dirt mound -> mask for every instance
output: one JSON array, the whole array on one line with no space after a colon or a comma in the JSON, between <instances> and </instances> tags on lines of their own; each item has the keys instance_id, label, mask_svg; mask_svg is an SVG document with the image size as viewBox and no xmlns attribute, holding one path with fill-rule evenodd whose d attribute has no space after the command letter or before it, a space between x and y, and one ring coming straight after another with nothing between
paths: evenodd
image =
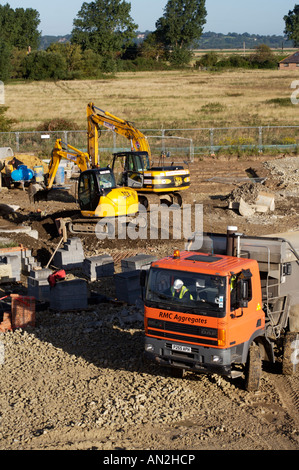
<instances>
[{"instance_id":1,"label":"dirt mound","mask_svg":"<svg viewBox=\"0 0 299 470\"><path fill-rule=\"evenodd\" d=\"M233 190L228 196L228 201L236 202L240 202L241 199L245 200L246 202L250 204L255 202L258 196L260 191L265 191L265 187L262 185L264 184L247 182L246 183Z\"/></svg>"},{"instance_id":2,"label":"dirt mound","mask_svg":"<svg viewBox=\"0 0 299 470\"><path fill-rule=\"evenodd\" d=\"M277 186L283 189L299 190L299 157L288 157L280 159L272 160L264 163L265 168L269 170L271 174L273 179L277 182Z\"/></svg>"},{"instance_id":3,"label":"dirt mound","mask_svg":"<svg viewBox=\"0 0 299 470\"><path fill-rule=\"evenodd\" d=\"M33 170L35 166L41 166L43 167L43 171L46 172L48 171L48 166L43 160L38 157L34 155L28 154L18 153L13 155L15 156L13 157L7 157L5 160L5 165L7 168L14 157L25 165L30 169Z\"/></svg>"}]
</instances>

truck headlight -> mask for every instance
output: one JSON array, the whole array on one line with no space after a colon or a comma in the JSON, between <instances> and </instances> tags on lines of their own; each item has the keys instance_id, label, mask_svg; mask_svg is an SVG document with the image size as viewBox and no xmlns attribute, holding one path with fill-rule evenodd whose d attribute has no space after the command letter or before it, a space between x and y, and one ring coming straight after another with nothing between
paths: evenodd
<instances>
[{"instance_id":1,"label":"truck headlight","mask_svg":"<svg viewBox=\"0 0 299 470\"><path fill-rule=\"evenodd\" d=\"M154 352L154 348L153 344L149 343L145 345L145 351L150 352Z\"/></svg>"},{"instance_id":2,"label":"truck headlight","mask_svg":"<svg viewBox=\"0 0 299 470\"><path fill-rule=\"evenodd\" d=\"M222 363L222 357L221 357L217 355L213 355L212 358L212 362L214 363L218 363L218 364Z\"/></svg>"}]
</instances>

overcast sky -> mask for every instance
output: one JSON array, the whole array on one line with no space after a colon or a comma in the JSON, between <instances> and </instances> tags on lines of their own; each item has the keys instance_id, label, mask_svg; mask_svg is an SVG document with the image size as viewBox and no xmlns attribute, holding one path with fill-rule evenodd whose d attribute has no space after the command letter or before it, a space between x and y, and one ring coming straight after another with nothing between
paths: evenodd
<instances>
[{"instance_id":1,"label":"overcast sky","mask_svg":"<svg viewBox=\"0 0 299 470\"><path fill-rule=\"evenodd\" d=\"M212 31L220 33L236 32L241 33L247 32L251 34L279 35L283 34L285 24L283 20L284 15L294 8L297 0L206 0L207 16L207 22L203 31ZM30 0L21 1L15 0L8 0L4 1L0 1L1 5L9 4L14 9L19 7L36 9L40 14L41 22L39 28L43 35L65 35L71 32L73 25L73 20L83 4L83 0L50 0L52 1ZM168 0L131 0L131 15L135 23L138 24L139 31L154 30L157 19L162 16Z\"/></svg>"}]
</instances>

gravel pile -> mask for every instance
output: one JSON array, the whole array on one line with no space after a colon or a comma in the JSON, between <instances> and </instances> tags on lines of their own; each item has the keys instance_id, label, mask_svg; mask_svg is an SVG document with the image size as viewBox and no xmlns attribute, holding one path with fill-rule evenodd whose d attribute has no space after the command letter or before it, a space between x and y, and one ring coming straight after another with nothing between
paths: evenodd
<instances>
[{"instance_id":1,"label":"gravel pile","mask_svg":"<svg viewBox=\"0 0 299 470\"><path fill-rule=\"evenodd\" d=\"M299 192L299 157L286 157L286 158L269 161L264 164L266 168L270 171L273 177L277 182L278 186L282 189L286 189Z\"/></svg>"}]
</instances>

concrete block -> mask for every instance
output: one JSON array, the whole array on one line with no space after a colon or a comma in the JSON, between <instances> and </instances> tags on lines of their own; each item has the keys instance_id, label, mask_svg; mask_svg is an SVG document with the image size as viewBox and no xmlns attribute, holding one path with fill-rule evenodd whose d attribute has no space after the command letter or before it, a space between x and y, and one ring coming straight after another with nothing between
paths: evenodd
<instances>
[{"instance_id":1,"label":"concrete block","mask_svg":"<svg viewBox=\"0 0 299 470\"><path fill-rule=\"evenodd\" d=\"M0 257L0 260L2 267L2 270L6 268L3 267L5 265L10 266L10 275L9 282L18 282L20 281L21 269L21 259L19 255L17 254L8 254ZM1 281L4 282L8 282L7 279ZM6 278L7 274L3 276Z\"/></svg>"},{"instance_id":2,"label":"concrete block","mask_svg":"<svg viewBox=\"0 0 299 470\"><path fill-rule=\"evenodd\" d=\"M135 256L127 258L122 260L121 263L122 272L126 272L130 271L139 270L145 267L150 265L153 261L157 261L157 258L151 255L140 254Z\"/></svg>"},{"instance_id":3,"label":"concrete block","mask_svg":"<svg viewBox=\"0 0 299 470\"><path fill-rule=\"evenodd\" d=\"M38 284L36 285L32 285L28 284L27 292L28 296L30 296L35 297L36 301L46 302L50 302L51 292L49 284L47 285L42 285Z\"/></svg>"},{"instance_id":4,"label":"concrete block","mask_svg":"<svg viewBox=\"0 0 299 470\"><path fill-rule=\"evenodd\" d=\"M58 282L55 286L50 289L50 308L54 310L73 310L84 309L88 307L88 294L87 283L85 280L77 279L71 280Z\"/></svg>"},{"instance_id":5,"label":"concrete block","mask_svg":"<svg viewBox=\"0 0 299 470\"><path fill-rule=\"evenodd\" d=\"M50 275L52 274L52 270L48 268L43 268L45 269L32 269L30 272L30 276L35 279L41 280L45 279L47 280L49 276Z\"/></svg>"},{"instance_id":6,"label":"concrete block","mask_svg":"<svg viewBox=\"0 0 299 470\"><path fill-rule=\"evenodd\" d=\"M105 254L103 255L86 258L83 263L82 269L84 274L92 281L96 281L98 279L102 277L108 277L113 276L114 272L114 263L113 258L109 255Z\"/></svg>"},{"instance_id":7,"label":"concrete block","mask_svg":"<svg viewBox=\"0 0 299 470\"><path fill-rule=\"evenodd\" d=\"M134 271L129 271L121 273L115 274L114 279L116 295L117 299L128 303L133 305L139 299L141 299L141 295L142 293L140 283L140 270L136 270Z\"/></svg>"},{"instance_id":8,"label":"concrete block","mask_svg":"<svg viewBox=\"0 0 299 470\"><path fill-rule=\"evenodd\" d=\"M69 269L82 267L81 266L85 258L81 240L75 236L74 238L68 239L64 244L62 248L58 249L53 259L52 264L58 268L69 268Z\"/></svg>"}]
</instances>

